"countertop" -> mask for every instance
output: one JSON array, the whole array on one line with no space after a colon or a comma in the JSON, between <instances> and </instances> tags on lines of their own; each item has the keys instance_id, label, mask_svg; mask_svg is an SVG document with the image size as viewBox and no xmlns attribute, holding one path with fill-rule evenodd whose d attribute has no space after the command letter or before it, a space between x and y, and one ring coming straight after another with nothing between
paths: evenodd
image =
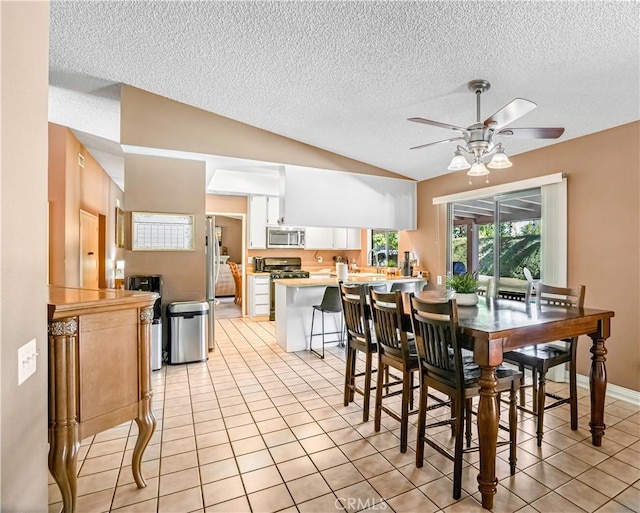
<instances>
[{"instance_id":1,"label":"countertop","mask_svg":"<svg viewBox=\"0 0 640 513\"><path fill-rule=\"evenodd\" d=\"M147 303L151 305L160 296L153 292L147 292L123 290L103 289L89 289L54 286L49 286L49 293L48 310L50 319L58 317L65 312L81 309L87 310L106 307L111 308L119 308L123 305L132 305L143 304Z\"/></svg>"},{"instance_id":2,"label":"countertop","mask_svg":"<svg viewBox=\"0 0 640 513\"><path fill-rule=\"evenodd\" d=\"M388 276L384 274L376 275L360 275L360 273L350 273L345 283L362 283L385 282L426 282L426 278L395 276ZM276 283L292 287L300 287L337 286L339 281L336 276L328 278L313 278L291 279L275 280Z\"/></svg>"}]
</instances>

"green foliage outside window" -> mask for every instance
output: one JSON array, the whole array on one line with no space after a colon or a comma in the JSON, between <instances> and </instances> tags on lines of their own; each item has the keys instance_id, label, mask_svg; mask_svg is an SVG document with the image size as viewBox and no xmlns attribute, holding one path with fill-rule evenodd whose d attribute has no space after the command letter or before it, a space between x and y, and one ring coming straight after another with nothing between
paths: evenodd
<instances>
[{"instance_id":1,"label":"green foliage outside window","mask_svg":"<svg viewBox=\"0 0 640 513\"><path fill-rule=\"evenodd\" d=\"M398 231L376 230L372 230L372 234L371 238L372 242L372 249L374 250L377 257L379 266L383 266L396 267L398 264Z\"/></svg>"},{"instance_id":2,"label":"green foliage outside window","mask_svg":"<svg viewBox=\"0 0 640 513\"><path fill-rule=\"evenodd\" d=\"M541 229L539 221L524 222L505 222L500 224L500 276L524 279L523 268L527 266L535 279L540 277L541 248L540 237ZM480 275L494 276L494 224L478 225L479 232L478 269L473 269ZM453 231L452 250L452 262L459 261L467 263L467 237L466 226L456 226Z\"/></svg>"}]
</instances>

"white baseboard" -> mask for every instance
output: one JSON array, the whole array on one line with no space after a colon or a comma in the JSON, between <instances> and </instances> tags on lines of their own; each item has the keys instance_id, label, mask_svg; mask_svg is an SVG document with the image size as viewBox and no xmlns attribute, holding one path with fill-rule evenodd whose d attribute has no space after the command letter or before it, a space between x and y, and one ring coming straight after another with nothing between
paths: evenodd
<instances>
[{"instance_id":1,"label":"white baseboard","mask_svg":"<svg viewBox=\"0 0 640 513\"><path fill-rule=\"evenodd\" d=\"M611 399L622 400L630 403L636 406L640 406L640 391L636 391L613 384L608 383L606 389L606 396ZM569 383L569 372L565 370L559 365L549 370L547 374L547 379L551 381ZM590 388L588 376L578 374L576 383L578 387L586 388L587 390ZM525 371L525 375L530 378L531 376L531 371L527 369ZM552 374L553 370L559 370L559 372Z\"/></svg>"},{"instance_id":2,"label":"white baseboard","mask_svg":"<svg viewBox=\"0 0 640 513\"><path fill-rule=\"evenodd\" d=\"M609 383L607 384L606 393L607 397L614 399L622 400L640 407L640 392L636 391L613 384ZM577 386L583 387L589 389L589 376L577 375ZM566 373L565 381L568 382L569 378L568 373Z\"/></svg>"}]
</instances>

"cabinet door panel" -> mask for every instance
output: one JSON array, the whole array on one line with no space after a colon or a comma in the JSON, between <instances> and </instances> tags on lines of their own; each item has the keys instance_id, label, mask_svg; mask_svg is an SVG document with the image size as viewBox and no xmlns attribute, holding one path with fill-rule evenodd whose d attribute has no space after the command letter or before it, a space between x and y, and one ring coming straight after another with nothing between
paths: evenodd
<instances>
[{"instance_id":1,"label":"cabinet door panel","mask_svg":"<svg viewBox=\"0 0 640 513\"><path fill-rule=\"evenodd\" d=\"M278 226L278 221L280 217L280 197L270 196L267 199L267 226Z\"/></svg>"},{"instance_id":2,"label":"cabinet door panel","mask_svg":"<svg viewBox=\"0 0 640 513\"><path fill-rule=\"evenodd\" d=\"M347 235L348 229L344 228L334 228L334 249L348 249L347 239Z\"/></svg>"},{"instance_id":3,"label":"cabinet door panel","mask_svg":"<svg viewBox=\"0 0 640 513\"><path fill-rule=\"evenodd\" d=\"M250 196L249 207L249 249L266 249L266 236L267 214L267 196Z\"/></svg>"},{"instance_id":4,"label":"cabinet door panel","mask_svg":"<svg viewBox=\"0 0 640 513\"><path fill-rule=\"evenodd\" d=\"M357 228L353 229L349 228L351 229L347 229L347 249L360 250L361 248L361 230Z\"/></svg>"},{"instance_id":5,"label":"cabinet door panel","mask_svg":"<svg viewBox=\"0 0 640 513\"><path fill-rule=\"evenodd\" d=\"M305 249L333 249L334 234L332 228L312 227L307 227L305 233Z\"/></svg>"}]
</instances>

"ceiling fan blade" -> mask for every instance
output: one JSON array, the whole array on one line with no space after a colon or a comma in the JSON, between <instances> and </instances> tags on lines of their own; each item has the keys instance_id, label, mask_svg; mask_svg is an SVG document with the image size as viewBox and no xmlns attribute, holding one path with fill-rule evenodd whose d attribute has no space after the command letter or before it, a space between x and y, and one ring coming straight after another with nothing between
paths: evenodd
<instances>
[{"instance_id":1,"label":"ceiling fan blade","mask_svg":"<svg viewBox=\"0 0 640 513\"><path fill-rule=\"evenodd\" d=\"M559 138L563 134L565 129L561 127L548 127L544 128L507 128L499 131L497 135L507 136L511 136L519 138L555 139Z\"/></svg>"},{"instance_id":2,"label":"ceiling fan blade","mask_svg":"<svg viewBox=\"0 0 640 513\"><path fill-rule=\"evenodd\" d=\"M536 108L537 104L528 100L520 98L516 98L484 121L484 126L489 127L493 124L494 129L498 129L509 124L519 118Z\"/></svg>"},{"instance_id":3,"label":"ceiling fan blade","mask_svg":"<svg viewBox=\"0 0 640 513\"><path fill-rule=\"evenodd\" d=\"M456 126L444 123L426 119L422 118L415 117L413 118L408 118L408 120L414 122L438 127L448 129L462 132L466 132L468 130L465 128Z\"/></svg>"},{"instance_id":4,"label":"ceiling fan blade","mask_svg":"<svg viewBox=\"0 0 640 513\"><path fill-rule=\"evenodd\" d=\"M452 138L435 142L425 144L409 148L410 150L419 149L438 144L451 142L454 141L464 139L463 137L454 137L456 138Z\"/></svg>"}]
</instances>

